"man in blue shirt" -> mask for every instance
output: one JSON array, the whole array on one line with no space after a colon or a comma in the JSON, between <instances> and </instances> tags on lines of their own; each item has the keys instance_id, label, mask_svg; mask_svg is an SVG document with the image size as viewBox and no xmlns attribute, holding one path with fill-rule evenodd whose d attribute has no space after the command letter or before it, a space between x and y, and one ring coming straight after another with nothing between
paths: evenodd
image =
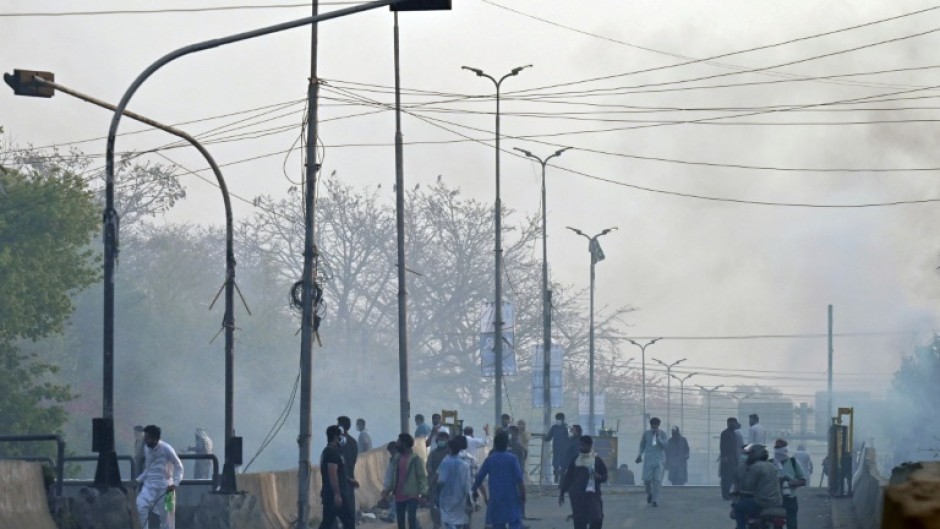
<instances>
[{"instance_id":1,"label":"man in blue shirt","mask_svg":"<svg viewBox=\"0 0 940 529\"><path fill-rule=\"evenodd\" d=\"M501 430L494 438L494 448L491 454L487 457L476 476L473 486L473 498L477 498L479 489L484 479L488 477L488 484L490 499L487 508L487 518L492 524L494 529L521 529L522 505L525 501L525 489L522 471L518 458L507 450L509 445L509 438L507 432Z\"/></svg>"}]
</instances>

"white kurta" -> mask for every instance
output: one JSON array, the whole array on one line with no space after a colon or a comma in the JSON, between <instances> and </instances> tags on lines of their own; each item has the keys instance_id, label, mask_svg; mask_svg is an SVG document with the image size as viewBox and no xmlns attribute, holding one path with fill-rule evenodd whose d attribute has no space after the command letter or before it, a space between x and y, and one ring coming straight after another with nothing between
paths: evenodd
<instances>
[{"instance_id":1,"label":"white kurta","mask_svg":"<svg viewBox=\"0 0 940 529\"><path fill-rule=\"evenodd\" d=\"M467 502L471 490L470 471L470 465L458 456L448 455L442 462L438 470L439 502L442 524L462 525L470 523L470 517L466 510Z\"/></svg>"},{"instance_id":2,"label":"white kurta","mask_svg":"<svg viewBox=\"0 0 940 529\"><path fill-rule=\"evenodd\" d=\"M174 449L168 444L160 440L153 449L144 447L145 463L142 473L137 477L137 481L142 485L137 496L136 505L140 521L140 527L147 529L157 529L147 526L148 515L151 511L160 516L161 524L160 529L175 529L175 509L171 512L166 511L163 504L163 497L169 485L179 486L183 476L183 466Z\"/></svg>"}]
</instances>

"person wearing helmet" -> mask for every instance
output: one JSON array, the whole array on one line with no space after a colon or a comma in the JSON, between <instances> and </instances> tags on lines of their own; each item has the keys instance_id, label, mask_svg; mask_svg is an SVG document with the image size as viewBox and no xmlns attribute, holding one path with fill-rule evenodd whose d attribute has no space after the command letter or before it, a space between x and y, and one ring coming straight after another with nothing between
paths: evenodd
<instances>
[{"instance_id":1,"label":"person wearing helmet","mask_svg":"<svg viewBox=\"0 0 940 529\"><path fill-rule=\"evenodd\" d=\"M739 496L738 500L733 506L736 522L738 529L746 529L748 519L759 516L762 510L779 506L783 503L777 469L774 464L768 461L769 455L766 446L759 444L752 444L745 447L747 458L745 465L739 467L735 487L736 492Z\"/></svg>"}]
</instances>

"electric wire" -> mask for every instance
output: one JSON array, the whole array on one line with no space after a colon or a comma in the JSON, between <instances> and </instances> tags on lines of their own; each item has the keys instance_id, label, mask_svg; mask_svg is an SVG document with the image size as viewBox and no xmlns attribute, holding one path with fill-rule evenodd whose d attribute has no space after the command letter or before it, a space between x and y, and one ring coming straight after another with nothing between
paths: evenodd
<instances>
[{"instance_id":1,"label":"electric wire","mask_svg":"<svg viewBox=\"0 0 940 529\"><path fill-rule=\"evenodd\" d=\"M509 94L526 92L556 88L623 77L680 67L700 63L712 63L716 60L738 55L754 52L851 31L926 13L940 9L940 5L938 5L898 15L838 29L795 38L770 44L733 51L702 58L697 58L664 52L650 48L637 48L656 53L661 53L686 60L680 63L665 65L616 74L568 82L509 92ZM531 15L507 7L488 0L480 0L485 3L532 18L538 18ZM735 66L718 63L718 65L728 68L740 68ZM544 19L540 21L556 25L555 23Z\"/></svg>"}]
</instances>

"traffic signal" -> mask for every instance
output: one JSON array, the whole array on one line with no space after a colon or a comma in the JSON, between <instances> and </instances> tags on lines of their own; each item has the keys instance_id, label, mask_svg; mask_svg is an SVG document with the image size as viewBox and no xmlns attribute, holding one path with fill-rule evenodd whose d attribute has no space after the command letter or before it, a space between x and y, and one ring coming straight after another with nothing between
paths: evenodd
<instances>
[{"instance_id":1,"label":"traffic signal","mask_svg":"<svg viewBox=\"0 0 940 529\"><path fill-rule=\"evenodd\" d=\"M416 11L439 10L451 10L452 0L403 0L389 6L391 11Z\"/></svg>"},{"instance_id":2,"label":"traffic signal","mask_svg":"<svg viewBox=\"0 0 940 529\"><path fill-rule=\"evenodd\" d=\"M14 91L15 95L50 98L54 95L56 89L43 83L35 81L35 77L39 77L46 80L54 82L54 74L50 72L36 71L15 69L13 74L4 74L4 80Z\"/></svg>"}]
</instances>

